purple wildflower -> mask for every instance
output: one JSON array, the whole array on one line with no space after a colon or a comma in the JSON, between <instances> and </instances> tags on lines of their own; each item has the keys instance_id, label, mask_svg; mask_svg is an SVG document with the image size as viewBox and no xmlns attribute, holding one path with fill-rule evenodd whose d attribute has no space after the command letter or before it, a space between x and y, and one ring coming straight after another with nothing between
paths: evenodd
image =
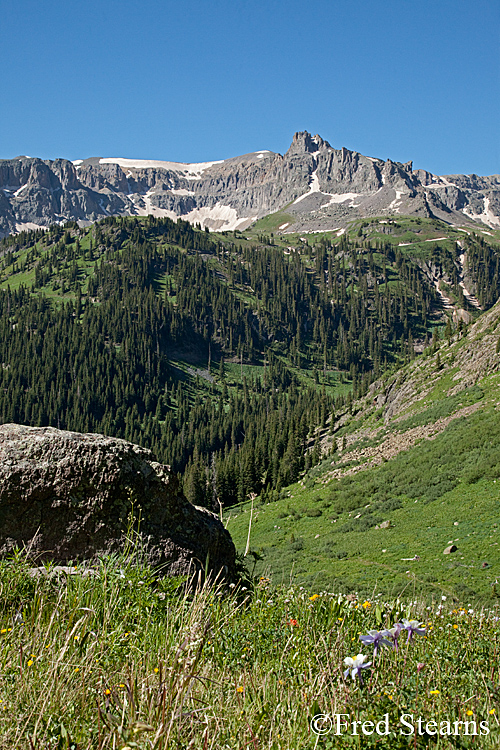
<instances>
[{"instance_id":1,"label":"purple wildflower","mask_svg":"<svg viewBox=\"0 0 500 750\"><path fill-rule=\"evenodd\" d=\"M403 629L408 630L408 637L407 642L411 640L414 634L421 635L426 635L426 629L420 627L422 623L421 623L416 620L408 620L403 617Z\"/></svg>"},{"instance_id":2,"label":"purple wildflower","mask_svg":"<svg viewBox=\"0 0 500 750\"><path fill-rule=\"evenodd\" d=\"M397 652L398 648L398 640L403 627L402 623L396 623L392 628L382 631L383 635L391 639L393 643L394 647Z\"/></svg>"},{"instance_id":3,"label":"purple wildflower","mask_svg":"<svg viewBox=\"0 0 500 750\"><path fill-rule=\"evenodd\" d=\"M376 656L380 645L391 645L389 641L385 637L385 631L369 630L367 635L360 635L359 638L364 645L374 644L374 659Z\"/></svg>"}]
</instances>

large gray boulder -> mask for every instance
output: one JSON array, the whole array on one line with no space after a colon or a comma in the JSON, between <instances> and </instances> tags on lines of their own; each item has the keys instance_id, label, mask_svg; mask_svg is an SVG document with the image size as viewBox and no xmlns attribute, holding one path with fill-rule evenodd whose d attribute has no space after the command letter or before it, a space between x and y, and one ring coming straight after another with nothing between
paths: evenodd
<instances>
[{"instance_id":1,"label":"large gray boulder","mask_svg":"<svg viewBox=\"0 0 500 750\"><path fill-rule=\"evenodd\" d=\"M5 556L16 547L29 547L33 556L40 560L52 560L59 563L80 560L92 560L123 548L124 537L131 514L140 519L139 532L146 545L148 561L154 565L161 565L166 575L186 574L195 568L232 577L235 571L235 548L230 536L216 516L205 509L192 506L183 495L170 468L154 461L150 451L125 441L96 434L83 434L46 427L39 428L7 424L0 426L0 556Z\"/></svg>"}]
</instances>

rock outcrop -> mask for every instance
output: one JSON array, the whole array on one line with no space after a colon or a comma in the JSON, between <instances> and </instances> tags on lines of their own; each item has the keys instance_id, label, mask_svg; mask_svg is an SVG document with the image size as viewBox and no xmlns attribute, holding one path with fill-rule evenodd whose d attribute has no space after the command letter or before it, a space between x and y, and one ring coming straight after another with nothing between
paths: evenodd
<instances>
[{"instance_id":1,"label":"rock outcrop","mask_svg":"<svg viewBox=\"0 0 500 750\"><path fill-rule=\"evenodd\" d=\"M423 170L413 170L411 161L405 164L366 156L345 148L335 149L318 135L298 131L285 155L262 151L220 161L195 164L96 157L72 162L62 159L51 161L25 157L0 161L0 237L9 233L71 220L86 224L111 215L149 215L182 218L214 230L244 229L257 219L286 207L287 220L283 231L310 231L341 228L354 219L373 216L402 214L437 218L452 224L484 224L500 228L500 176L453 175L441 178Z\"/></svg>"},{"instance_id":2,"label":"rock outcrop","mask_svg":"<svg viewBox=\"0 0 500 750\"><path fill-rule=\"evenodd\" d=\"M39 428L7 424L0 426L0 555L7 555L16 547L29 547L34 558L62 563L79 560L91 560L121 550L131 514L140 519L139 530L150 563L161 567L165 575L176 575L206 569L214 576L220 571L230 579L235 573L235 548L230 536L216 516L205 509L192 506L183 495L169 467L155 462L150 451L125 441L96 434L82 434L45 427Z\"/></svg>"}]
</instances>

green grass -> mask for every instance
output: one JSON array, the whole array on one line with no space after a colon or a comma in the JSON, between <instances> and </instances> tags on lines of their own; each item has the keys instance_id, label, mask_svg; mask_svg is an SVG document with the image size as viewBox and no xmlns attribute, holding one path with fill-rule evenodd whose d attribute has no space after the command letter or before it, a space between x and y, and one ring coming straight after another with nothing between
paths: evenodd
<instances>
[{"instance_id":1,"label":"green grass","mask_svg":"<svg viewBox=\"0 0 500 750\"><path fill-rule=\"evenodd\" d=\"M470 721L485 722L491 734L481 737L481 748L498 747L498 663L499 631L495 612L449 606L438 596L434 601L385 599L376 595L366 600L325 589L321 584L301 589L288 583L277 586L265 576L232 589L206 585L187 590L179 580L160 579L130 549L120 558L102 559L87 578L81 565L75 567L72 575L32 578L28 562L20 556L0 562L0 749L86 750L191 748L195 750L235 750L249 747L264 750L293 750L342 747L372 748L374 737L352 735L352 727L340 741L333 734L315 735L312 720L319 714L348 713L349 720L382 721L386 714L391 735L377 738L377 748L428 748L429 736L401 737L401 713L439 722ZM372 646L361 645L359 635L390 627L404 618L419 620L427 631L409 641L404 630L397 649L383 646L375 659ZM372 665L363 671L363 680L344 678L344 659L362 652ZM478 737L444 738L436 746L443 749L477 747Z\"/></svg>"},{"instance_id":2,"label":"green grass","mask_svg":"<svg viewBox=\"0 0 500 750\"><path fill-rule=\"evenodd\" d=\"M398 595L405 591L426 594L441 592L459 599L463 596L486 603L497 595L493 585L500 571L498 512L500 496L500 420L496 409L489 407L466 418L456 419L435 439L422 442L377 467L340 479L329 479L328 472L338 457L326 459L301 481L281 493L281 500L255 507L251 530L251 547L263 556L257 567L258 572L269 572L275 580L284 581L292 577L298 584L311 585L317 582L368 595L375 590L387 595ZM248 505L227 511L227 526L239 550L245 550L250 514ZM454 540L459 552L445 557L443 551ZM375 529L376 525L389 519L390 529ZM425 412L415 417L416 424L425 423ZM403 560L416 555L421 559L414 562Z\"/></svg>"},{"instance_id":3,"label":"green grass","mask_svg":"<svg viewBox=\"0 0 500 750\"><path fill-rule=\"evenodd\" d=\"M246 230L246 234L250 233L273 232L278 231L280 226L286 223L292 225L295 221L295 217L286 213L286 209L275 213L270 214L254 223L249 230Z\"/></svg>"}]
</instances>

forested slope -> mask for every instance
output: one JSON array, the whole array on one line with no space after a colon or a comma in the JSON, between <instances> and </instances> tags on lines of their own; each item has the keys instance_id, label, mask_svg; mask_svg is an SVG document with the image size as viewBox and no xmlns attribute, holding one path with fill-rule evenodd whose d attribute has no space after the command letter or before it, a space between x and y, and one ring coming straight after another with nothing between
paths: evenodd
<instances>
[{"instance_id":1,"label":"forested slope","mask_svg":"<svg viewBox=\"0 0 500 750\"><path fill-rule=\"evenodd\" d=\"M382 237L370 238L362 227L350 236L321 235L313 239L234 233L210 234L182 221L111 217L85 230L73 223L7 238L0 243L0 420L119 436L151 448L158 458L184 473L186 491L191 500L213 508L243 500L251 493L269 492L296 481L301 471L321 459L321 447L314 428L325 426L331 414L366 392L373 379L411 359L447 321L437 292L426 268L446 270L450 293L460 299L459 275L453 276L457 253L467 252L469 281L482 283L482 303L486 308L499 294L498 248L473 235L465 238L465 249L451 240L427 246L425 264L417 248L400 247ZM449 317L447 331L463 323Z\"/></svg>"}]
</instances>

